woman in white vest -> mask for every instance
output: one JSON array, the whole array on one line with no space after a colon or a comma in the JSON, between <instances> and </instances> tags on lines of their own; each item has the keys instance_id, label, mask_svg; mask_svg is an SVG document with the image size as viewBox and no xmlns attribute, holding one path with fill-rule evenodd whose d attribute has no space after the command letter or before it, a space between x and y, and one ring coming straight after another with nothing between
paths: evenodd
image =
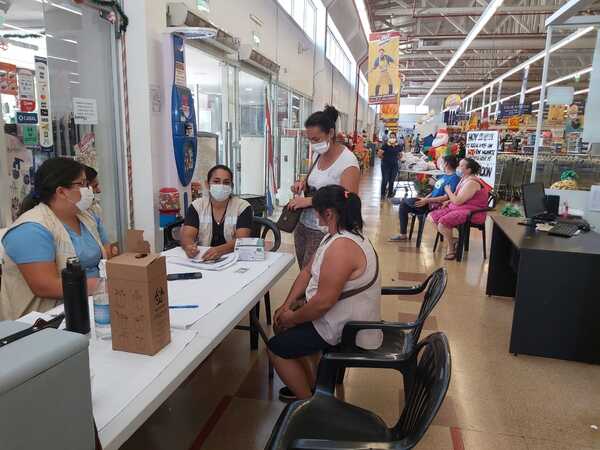
<instances>
[{"instance_id":1,"label":"woman in white vest","mask_svg":"<svg viewBox=\"0 0 600 450\"><path fill-rule=\"evenodd\" d=\"M77 256L88 277L88 290L93 290L97 282L99 260L106 257L109 244L104 228L98 219L88 211L94 198L92 190L88 186L83 164L68 158L53 158L44 162L35 174L34 191L23 203L21 214L1 240L5 250L0 298L0 320L14 320L32 311L44 312L56 306L63 297L61 274L68 258Z\"/></svg>"},{"instance_id":2,"label":"woman in white vest","mask_svg":"<svg viewBox=\"0 0 600 450\"><path fill-rule=\"evenodd\" d=\"M214 260L234 250L236 238L250 237L253 218L252 208L249 203L232 195L233 179L233 173L227 166L217 165L209 170L207 178L209 195L194 200L188 209L181 235L181 245L188 257L193 258L199 254L199 246L209 247L205 253L199 256L204 260Z\"/></svg>"},{"instance_id":3,"label":"woman in white vest","mask_svg":"<svg viewBox=\"0 0 600 450\"><path fill-rule=\"evenodd\" d=\"M346 147L335 140L335 127L339 112L332 106L327 105L324 110L313 113L305 122L306 133L309 140L313 159L316 163L310 173L307 180L296 182L291 188L296 197L289 202L288 207L292 209L303 209L300 220L294 232L294 240L297 259L301 269L308 263L325 235L326 230L319 226L319 221L312 203L311 193L322 187L330 185L340 185L350 192L358 193L360 174L359 164L355 155ZM308 182L308 190L304 184ZM307 196L305 191L309 191Z\"/></svg>"},{"instance_id":4,"label":"woman in white vest","mask_svg":"<svg viewBox=\"0 0 600 450\"><path fill-rule=\"evenodd\" d=\"M381 321L380 304L380 280L376 253L370 241L362 235L361 201L357 195L340 186L333 185L319 189L312 198L312 204L318 215L320 225L325 227L328 231L311 260L298 275L283 305L275 311L274 322L277 333L268 343L269 356L278 374L287 387L280 389L281 400L301 399L310 397L316 378L316 370L321 353L340 343L344 325L350 321ZM379 348L382 337L380 330L362 330L357 336L357 345L369 349Z\"/></svg>"}]
</instances>

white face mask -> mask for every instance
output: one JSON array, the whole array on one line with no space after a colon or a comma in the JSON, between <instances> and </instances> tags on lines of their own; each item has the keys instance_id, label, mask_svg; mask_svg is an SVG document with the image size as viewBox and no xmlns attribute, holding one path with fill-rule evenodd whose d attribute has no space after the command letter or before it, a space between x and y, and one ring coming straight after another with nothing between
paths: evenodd
<instances>
[{"instance_id":1,"label":"white face mask","mask_svg":"<svg viewBox=\"0 0 600 450\"><path fill-rule=\"evenodd\" d=\"M322 141L324 142L315 143L311 143L311 150L315 153L319 155L321 155L327 152L330 146L328 141Z\"/></svg>"},{"instance_id":2,"label":"white face mask","mask_svg":"<svg viewBox=\"0 0 600 450\"><path fill-rule=\"evenodd\" d=\"M81 199L75 204L78 209L83 212L87 211L91 206L94 200L94 195L93 190L89 187L80 187Z\"/></svg>"},{"instance_id":3,"label":"white face mask","mask_svg":"<svg viewBox=\"0 0 600 450\"><path fill-rule=\"evenodd\" d=\"M214 200L219 201L223 201L230 197L231 193L232 193L232 189L231 185L217 184L210 184L210 194Z\"/></svg>"},{"instance_id":4,"label":"white face mask","mask_svg":"<svg viewBox=\"0 0 600 450\"><path fill-rule=\"evenodd\" d=\"M462 177L464 175L463 170L459 167L458 167L455 172L458 177Z\"/></svg>"}]
</instances>

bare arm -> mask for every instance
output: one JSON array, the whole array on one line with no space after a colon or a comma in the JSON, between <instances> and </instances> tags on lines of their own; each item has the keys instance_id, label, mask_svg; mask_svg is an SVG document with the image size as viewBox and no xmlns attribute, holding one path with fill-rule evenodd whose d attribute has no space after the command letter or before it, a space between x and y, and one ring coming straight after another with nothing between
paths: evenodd
<instances>
[{"instance_id":1,"label":"bare arm","mask_svg":"<svg viewBox=\"0 0 600 450\"><path fill-rule=\"evenodd\" d=\"M193 257L197 255L199 251L196 243L198 235L198 229L194 227L186 225L183 225L181 232L180 239L180 244L186 253L188 257Z\"/></svg>"},{"instance_id":2,"label":"bare arm","mask_svg":"<svg viewBox=\"0 0 600 450\"><path fill-rule=\"evenodd\" d=\"M63 299L63 292L62 281L55 262L40 262L21 264L17 266L32 292L38 297L54 299ZM87 279L88 292L91 293L96 287L98 279L94 278Z\"/></svg>"},{"instance_id":3,"label":"bare arm","mask_svg":"<svg viewBox=\"0 0 600 450\"><path fill-rule=\"evenodd\" d=\"M446 189L446 193L450 202L456 205L461 205L470 200L481 187L479 183L474 180L469 180L462 186L458 194L452 192L448 185Z\"/></svg>"},{"instance_id":4,"label":"bare arm","mask_svg":"<svg viewBox=\"0 0 600 450\"><path fill-rule=\"evenodd\" d=\"M431 197L429 194L429 202L432 203L442 203L448 200L448 195L444 195L435 197Z\"/></svg>"},{"instance_id":5,"label":"bare arm","mask_svg":"<svg viewBox=\"0 0 600 450\"><path fill-rule=\"evenodd\" d=\"M359 168L353 166L345 169L342 173L340 181L340 185L348 191L358 194L360 178L360 172Z\"/></svg>"}]
</instances>

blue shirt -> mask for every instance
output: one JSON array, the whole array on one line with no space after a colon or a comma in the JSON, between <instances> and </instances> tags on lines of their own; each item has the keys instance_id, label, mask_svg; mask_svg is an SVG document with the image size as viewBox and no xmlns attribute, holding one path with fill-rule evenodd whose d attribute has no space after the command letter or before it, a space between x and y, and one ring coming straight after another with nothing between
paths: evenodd
<instances>
[{"instance_id":1,"label":"blue shirt","mask_svg":"<svg viewBox=\"0 0 600 450\"><path fill-rule=\"evenodd\" d=\"M28 222L18 226L5 235L2 241L6 254L17 264L23 264L39 262L54 262L56 257L56 250L52 234L43 226L34 222ZM89 230L81 222L80 226L81 230L80 235L65 225L67 231L74 247L77 256L88 277L99 277L98 264L102 257L101 249ZM104 227L100 219L96 218L100 238L103 244L107 244L109 241Z\"/></svg>"},{"instance_id":2,"label":"blue shirt","mask_svg":"<svg viewBox=\"0 0 600 450\"><path fill-rule=\"evenodd\" d=\"M447 185L451 186L452 192L455 192L457 186L461 178L454 174L451 175L444 175L438 178L431 193L431 197L438 197L446 195L445 190L445 186Z\"/></svg>"}]
</instances>

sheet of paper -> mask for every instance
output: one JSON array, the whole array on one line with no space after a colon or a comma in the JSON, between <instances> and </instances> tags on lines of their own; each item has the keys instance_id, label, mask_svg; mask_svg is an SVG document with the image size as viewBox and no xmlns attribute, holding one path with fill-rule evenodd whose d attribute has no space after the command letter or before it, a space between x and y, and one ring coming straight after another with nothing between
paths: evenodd
<instances>
[{"instance_id":1,"label":"sheet of paper","mask_svg":"<svg viewBox=\"0 0 600 450\"><path fill-rule=\"evenodd\" d=\"M600 185L592 185L590 190L589 201L588 209L591 211L600 212Z\"/></svg>"},{"instance_id":2,"label":"sheet of paper","mask_svg":"<svg viewBox=\"0 0 600 450\"><path fill-rule=\"evenodd\" d=\"M163 253L167 258L167 270L168 274L201 271L204 277L196 280L168 281L169 305L197 305L197 308L183 309L170 309L170 315L171 327L183 329L190 327L198 320L241 291L249 284L271 267L281 255L277 253L266 253L266 259L262 261L245 262L237 261L232 265L220 271L208 271L195 269L178 264L178 260L172 261L173 256L181 258L182 251L179 247Z\"/></svg>"}]
</instances>

